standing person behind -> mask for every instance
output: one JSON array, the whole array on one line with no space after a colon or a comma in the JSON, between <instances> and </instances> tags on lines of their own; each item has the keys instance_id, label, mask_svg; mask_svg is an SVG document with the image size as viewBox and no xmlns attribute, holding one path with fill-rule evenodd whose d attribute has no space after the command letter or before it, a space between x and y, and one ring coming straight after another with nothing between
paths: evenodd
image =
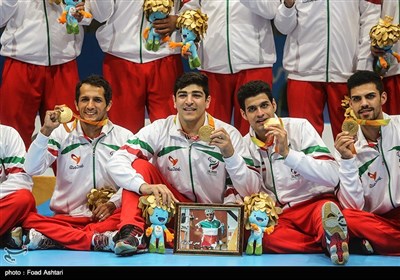
<instances>
[{"instance_id":1,"label":"standing person behind","mask_svg":"<svg viewBox=\"0 0 400 280\"><path fill-rule=\"evenodd\" d=\"M324 128L323 112L326 103L328 109L331 126L334 138L341 130L341 125L344 119L342 115L338 116L337 112L341 110L341 102L346 92L346 82L348 77L357 70L372 69L369 33L371 27L377 23L379 19L381 6L377 4L381 0L359 0L347 1L339 0L307 1L283 0L279 7L274 22L278 30L287 36L284 48L283 61L283 67L288 72L287 91L287 97L289 116L308 119L321 136Z\"/></svg>"},{"instance_id":2,"label":"standing person behind","mask_svg":"<svg viewBox=\"0 0 400 280\"><path fill-rule=\"evenodd\" d=\"M5 57L0 94L0 119L2 123L14 127L19 133L28 149L35 126L35 121L38 111L43 124L46 111L53 108L57 104L65 104L73 108L73 98L70 93L74 91L75 84L79 81L78 69L76 59L80 55L84 34L83 28L81 26L79 34L67 34L65 25L58 23L57 19L63 13L63 6L41 0L22 1L12 0L2 0L0 4L0 27L6 27L1 37L1 49L0 54ZM76 18L83 24L89 24L91 19L83 19L78 12L84 9L84 3L79 3L77 7Z\"/></svg>"},{"instance_id":3,"label":"standing person behind","mask_svg":"<svg viewBox=\"0 0 400 280\"><path fill-rule=\"evenodd\" d=\"M114 242L119 238L115 234L118 226L125 218L120 216L121 200L121 188L110 199L91 211L87 204L87 195L92 190L106 187L117 190L118 186L107 173L106 164L117 149L133 136L130 131L114 124L108 119L107 114L112 105L112 91L109 83L100 76L92 75L80 82L76 86L75 104L80 116L79 119L68 123L69 133L64 126L60 126L59 117L62 107L56 106L55 110L47 111L44 124L27 152L25 164L26 171L32 175L42 174L53 162L57 162L56 186L50 202L50 209L55 212L55 217L45 217L36 213L31 213L23 223L23 229L29 229L27 236L26 245L29 250L64 247L75 250L114 250ZM134 215L129 215L129 223L144 229L144 219L135 219ZM138 196L134 202L125 200L129 208L138 203ZM144 230L138 230L138 234L142 234Z\"/></svg>"},{"instance_id":4,"label":"standing person behind","mask_svg":"<svg viewBox=\"0 0 400 280\"><path fill-rule=\"evenodd\" d=\"M272 67L276 60L276 53L273 33L271 22L275 16L279 1L260 1L246 0L236 1L190 0L185 3L182 10L201 8L202 12L208 15L208 27L207 32L199 47L199 56L201 60L201 66L200 70L208 76L210 92L214 98L208 110L209 113L227 123L231 123L233 111L234 119L234 125L243 135L248 132L249 126L241 117L240 108L236 98L236 92L241 85L248 81L256 79L264 80L272 87L273 78Z\"/></svg>"},{"instance_id":5,"label":"standing person behind","mask_svg":"<svg viewBox=\"0 0 400 280\"><path fill-rule=\"evenodd\" d=\"M27 175L23 168L26 150L22 139L18 133L14 128L0 124L0 214L0 247L19 248L22 244L22 228L18 226L27 216L29 212L36 211L35 204L35 200L31 192L33 183L31 177Z\"/></svg>"},{"instance_id":6,"label":"standing person behind","mask_svg":"<svg viewBox=\"0 0 400 280\"><path fill-rule=\"evenodd\" d=\"M400 114L400 65L393 56L389 56L392 62L388 71L383 77L383 86L387 93L386 96L387 100L383 106L384 112L390 115L396 115ZM382 5L381 18L384 18L386 16L390 16L394 18L392 24L396 25L400 25L400 0L382 0ZM383 51L379 51L376 47L371 47L372 54L376 56L383 55L386 53ZM400 42L398 42L392 47L392 51L400 53Z\"/></svg>"},{"instance_id":7,"label":"standing person behind","mask_svg":"<svg viewBox=\"0 0 400 280\"><path fill-rule=\"evenodd\" d=\"M384 255L400 255L400 116L389 116L382 111L382 107L387 101L387 94L384 90L381 78L375 73L371 71L359 71L350 77L347 84L350 101L350 106L357 118L366 123L360 126L356 136L350 136L348 132L342 132L337 136L334 144L338 154L340 185L337 195L344 208L343 212L348 222L349 234L353 244L360 243L363 253L376 253ZM354 145L355 155L351 150Z\"/></svg>"},{"instance_id":8,"label":"standing person behind","mask_svg":"<svg viewBox=\"0 0 400 280\"><path fill-rule=\"evenodd\" d=\"M273 233L263 237L263 252L276 253L319 253L327 250L333 264L345 264L349 259L347 229L346 223L333 193L339 182L338 165L321 138L313 127L306 119L290 118L278 118L275 114L277 106L268 84L262 81L251 81L240 88L238 92L238 100L241 107L242 117L248 121L251 127L249 133L245 136L245 140L249 147L255 164L262 175L267 192L275 194L278 205L283 208L283 212L279 215L279 222ZM255 186L249 193L255 193L260 190Z\"/></svg>"},{"instance_id":9,"label":"standing person behind","mask_svg":"<svg viewBox=\"0 0 400 280\"><path fill-rule=\"evenodd\" d=\"M158 120L140 130L134 139L130 139L109 161L108 168L109 173L118 185L124 189L123 194L124 199L131 195L154 193L157 199L162 194L164 204L172 199L182 201L192 201L202 203L221 203L236 202L236 191L243 196L251 189L262 184L259 174L249 168L253 166L248 150L243 141L240 132L230 125L212 117L206 111L211 101L208 88L207 77L199 72L187 72L176 80L174 92L174 105L178 112L178 115L172 115L165 119ZM130 243L128 234L125 240L125 248L129 249ZM204 128L213 130L211 135L204 135ZM117 243L116 247L123 246ZM154 164L153 167L147 160Z\"/></svg>"},{"instance_id":10,"label":"standing person behind","mask_svg":"<svg viewBox=\"0 0 400 280\"><path fill-rule=\"evenodd\" d=\"M183 71L182 61L178 49L170 49L167 43L161 45L157 52L145 49L146 42L143 37L143 32L146 27L146 19L143 9L143 1L107 0L98 1L89 0L92 14L97 21L106 23L97 29L96 36L99 44L105 55L103 63L103 74L112 86L114 94L114 109L109 116L117 123L135 133L145 125L145 111L146 107L151 122L175 113L171 98L173 91L173 84L176 79ZM174 8L170 15L164 19L154 21L153 26L160 35L171 35L172 41L178 41L178 32L172 33L175 29L177 16L172 15L178 10L179 1L175 1Z\"/></svg>"}]
</instances>

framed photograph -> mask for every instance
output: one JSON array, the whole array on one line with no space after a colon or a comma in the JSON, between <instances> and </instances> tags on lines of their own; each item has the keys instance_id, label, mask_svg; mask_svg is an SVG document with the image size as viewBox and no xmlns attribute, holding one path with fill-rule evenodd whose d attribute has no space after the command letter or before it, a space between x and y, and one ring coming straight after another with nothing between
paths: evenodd
<instances>
[{"instance_id":1,"label":"framed photograph","mask_svg":"<svg viewBox=\"0 0 400 280\"><path fill-rule=\"evenodd\" d=\"M177 203L177 207L175 217L175 226L174 253L195 254L212 254L235 255L242 255L243 249L243 236L244 226L243 222L244 216L244 205L203 204L193 203Z\"/></svg>"}]
</instances>

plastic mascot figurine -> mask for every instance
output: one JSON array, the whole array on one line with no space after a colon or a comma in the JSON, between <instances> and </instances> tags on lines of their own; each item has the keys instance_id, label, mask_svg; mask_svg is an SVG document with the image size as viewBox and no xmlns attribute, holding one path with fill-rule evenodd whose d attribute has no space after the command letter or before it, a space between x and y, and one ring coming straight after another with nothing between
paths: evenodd
<instances>
[{"instance_id":1,"label":"plastic mascot figurine","mask_svg":"<svg viewBox=\"0 0 400 280\"><path fill-rule=\"evenodd\" d=\"M168 207L165 205L157 206L156 200L154 195L140 197L138 208L142 209L142 216L145 218L146 222L149 226L146 230L146 236L149 237L150 235L149 252L154 253L156 252L164 255L165 251L164 233L165 233L167 242L173 242L174 236L168 229L165 225L169 222L171 218L175 213L175 207L173 203Z\"/></svg>"},{"instance_id":2,"label":"plastic mascot figurine","mask_svg":"<svg viewBox=\"0 0 400 280\"><path fill-rule=\"evenodd\" d=\"M262 255L262 240L265 232L270 235L274 230L274 226L277 224L278 216L282 211L281 207L276 207L273 199L264 192L260 192L251 196L246 196L244 200L245 210L245 217L246 223L245 228L251 231L246 250L246 254L249 255L255 254L256 255ZM255 247L254 251L254 243L256 243Z\"/></svg>"},{"instance_id":3,"label":"plastic mascot figurine","mask_svg":"<svg viewBox=\"0 0 400 280\"><path fill-rule=\"evenodd\" d=\"M197 53L197 45L203 37L207 30L208 26L208 17L199 10L187 10L182 14L178 16L176 27L180 29L182 36L182 42L170 42L169 45L172 48L181 47L181 54L184 56L189 55L189 65L192 70L202 65Z\"/></svg>"},{"instance_id":4,"label":"plastic mascot figurine","mask_svg":"<svg viewBox=\"0 0 400 280\"><path fill-rule=\"evenodd\" d=\"M145 49L153 51L158 51L160 47L161 41L165 43L165 42L169 41L169 36L163 38L157 33L155 32L152 24L155 20L159 19L163 19L167 17L172 9L174 4L172 0L162 0L164 1L156 0L145 0L143 5L143 9L147 19L151 26L145 29L143 36L146 41Z\"/></svg>"},{"instance_id":5,"label":"plastic mascot figurine","mask_svg":"<svg viewBox=\"0 0 400 280\"><path fill-rule=\"evenodd\" d=\"M374 71L382 76L387 72L390 66L390 63L393 58L396 58L397 62L400 63L400 55L392 50L393 45L400 39L400 25L392 25L393 17L387 16L386 15L384 19L380 19L378 24L372 27L369 34L371 41L371 46L379 50L378 57L374 63Z\"/></svg>"},{"instance_id":6,"label":"plastic mascot figurine","mask_svg":"<svg viewBox=\"0 0 400 280\"><path fill-rule=\"evenodd\" d=\"M79 32L79 28L78 21L75 17L74 15L76 12L76 5L82 2L82 0L65 0L65 4L64 10L62 14L58 19L59 23L66 24L67 33L70 34L78 34ZM83 10L78 11L83 17L87 18L91 18L92 16L91 14Z\"/></svg>"}]
</instances>

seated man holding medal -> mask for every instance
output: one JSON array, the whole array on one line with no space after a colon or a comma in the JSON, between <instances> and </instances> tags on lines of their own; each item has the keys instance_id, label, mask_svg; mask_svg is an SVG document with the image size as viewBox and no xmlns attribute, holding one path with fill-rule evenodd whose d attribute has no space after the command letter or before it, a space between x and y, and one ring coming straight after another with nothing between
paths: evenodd
<instances>
[{"instance_id":1,"label":"seated man holding medal","mask_svg":"<svg viewBox=\"0 0 400 280\"><path fill-rule=\"evenodd\" d=\"M112 105L112 91L110 85L102 76L92 75L76 84L75 101L76 110L80 113L75 115L70 108L60 105L46 112L44 122L36 138L32 143L27 153L24 168L29 175L39 175L43 173L55 162L57 168L55 189L50 202L50 208L56 214L52 217L46 217L32 211L21 225L28 232L24 244L29 250L64 248L75 250L92 250L113 251L115 241L119 240L118 229L135 218L130 212L124 218L121 214L122 204L127 203L129 208L134 204L138 204L139 196L132 197L132 201L126 200L121 204L121 195L122 191L107 173L106 164L112 156L115 151L133 136L132 132L111 122L108 118L108 113ZM144 220L136 218L134 222L139 235L143 234ZM141 244L144 249L147 244Z\"/></svg>"},{"instance_id":2,"label":"seated man holding medal","mask_svg":"<svg viewBox=\"0 0 400 280\"><path fill-rule=\"evenodd\" d=\"M350 111L353 118L347 117L342 127L343 131L337 135L334 145L337 151L337 160L339 164L340 187L337 193L338 198L344 208L343 213L348 223L349 235L351 239L351 250L361 249L361 253L370 254L375 253L383 255L400 255L400 116L389 116L382 111L382 107L387 100L387 94L384 90L382 80L379 75L371 71L358 71L349 78L347 83Z\"/></svg>"},{"instance_id":3,"label":"seated man holding medal","mask_svg":"<svg viewBox=\"0 0 400 280\"><path fill-rule=\"evenodd\" d=\"M268 84L260 80L255 80L242 85L239 89L237 95L242 117L250 123L250 129L245 138L254 162L263 178L264 182L263 191L273 193L278 206L283 209L273 233L264 235L262 245L263 253L327 253L332 263L340 265L346 264L349 259L347 225L333 191L339 184L338 165L331 153L316 130L307 119L299 118L280 118L275 114L277 105ZM257 189L250 192L258 192Z\"/></svg>"},{"instance_id":4,"label":"seated man holding medal","mask_svg":"<svg viewBox=\"0 0 400 280\"><path fill-rule=\"evenodd\" d=\"M211 102L211 96L208 90L208 77L198 72L187 72L178 78L175 83L173 96L174 106L177 110L177 115L172 115L164 119L157 120L141 129L138 133L116 152L109 162L108 167L109 173L119 186L125 189L122 194L123 199L133 194L154 194L160 204L169 204L173 201L207 203L234 203L240 198L238 194L244 197L249 194L248 190L256 186L257 188L262 184L260 175L253 169L251 157L240 133L236 128L215 118L206 112ZM117 243L116 247L125 247L126 252L135 247L127 238L125 244Z\"/></svg>"}]
</instances>

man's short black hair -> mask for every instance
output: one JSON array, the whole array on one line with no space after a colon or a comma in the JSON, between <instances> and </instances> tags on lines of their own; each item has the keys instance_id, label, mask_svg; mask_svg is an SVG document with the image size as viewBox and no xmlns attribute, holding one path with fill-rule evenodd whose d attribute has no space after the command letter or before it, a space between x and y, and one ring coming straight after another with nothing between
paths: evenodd
<instances>
[{"instance_id":1,"label":"man's short black hair","mask_svg":"<svg viewBox=\"0 0 400 280\"><path fill-rule=\"evenodd\" d=\"M75 100L78 104L80 95L80 89L83 84L87 84L104 89L104 97L106 101L106 105L108 106L112 98L112 90L110 85L108 81L104 79L104 77L100 75L93 74L80 81L76 86L76 91Z\"/></svg>"}]
</instances>

